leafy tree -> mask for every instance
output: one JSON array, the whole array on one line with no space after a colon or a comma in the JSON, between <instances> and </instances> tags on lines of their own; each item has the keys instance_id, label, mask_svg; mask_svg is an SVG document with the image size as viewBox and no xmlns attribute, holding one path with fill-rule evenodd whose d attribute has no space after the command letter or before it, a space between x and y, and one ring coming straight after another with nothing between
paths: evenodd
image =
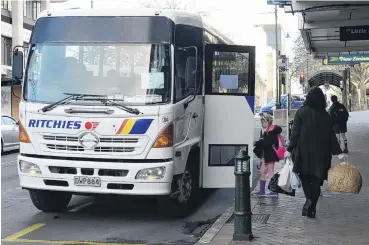
<instances>
[{"instance_id":1,"label":"leafy tree","mask_svg":"<svg viewBox=\"0 0 369 245\"><path fill-rule=\"evenodd\" d=\"M187 10L190 5L195 1L193 0L140 0L139 3L142 6L148 8L170 9L185 10ZM202 16L208 16L210 12L206 11L199 11L198 13Z\"/></svg>"},{"instance_id":2,"label":"leafy tree","mask_svg":"<svg viewBox=\"0 0 369 245\"><path fill-rule=\"evenodd\" d=\"M352 89L353 103L354 101L353 106L359 110L363 110L368 108L366 100L366 95L365 91L369 86L369 64L367 63L360 63L362 64L354 65L351 69L351 84L352 84L354 88Z\"/></svg>"},{"instance_id":3,"label":"leafy tree","mask_svg":"<svg viewBox=\"0 0 369 245\"><path fill-rule=\"evenodd\" d=\"M294 57L293 60L292 65L290 68L289 79L297 77L301 74L305 74L305 82L307 82L307 79L313 74L318 71L326 70L341 71L345 69L345 66L337 65L323 65L321 59L315 59L312 55L307 52L305 45L303 41L302 36L300 36L294 41L295 45L293 48ZM303 84L304 86L307 84Z\"/></svg>"},{"instance_id":4,"label":"leafy tree","mask_svg":"<svg viewBox=\"0 0 369 245\"><path fill-rule=\"evenodd\" d=\"M183 9L183 10L187 9L188 5L188 1L176 0L142 0L139 2L143 7L150 8L171 9Z\"/></svg>"}]
</instances>

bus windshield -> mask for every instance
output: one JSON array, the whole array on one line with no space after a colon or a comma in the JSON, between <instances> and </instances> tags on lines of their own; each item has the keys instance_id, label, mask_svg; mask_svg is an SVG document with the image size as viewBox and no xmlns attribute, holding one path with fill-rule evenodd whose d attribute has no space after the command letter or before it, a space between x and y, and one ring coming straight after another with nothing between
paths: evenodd
<instances>
[{"instance_id":1,"label":"bus windshield","mask_svg":"<svg viewBox=\"0 0 369 245\"><path fill-rule=\"evenodd\" d=\"M31 46L25 80L24 99L28 101L46 103L52 103L65 97L65 93L76 93L102 95L125 104L144 104L167 103L170 99L170 46L166 44L125 44L91 43L61 42L63 43L36 43Z\"/></svg>"}]
</instances>

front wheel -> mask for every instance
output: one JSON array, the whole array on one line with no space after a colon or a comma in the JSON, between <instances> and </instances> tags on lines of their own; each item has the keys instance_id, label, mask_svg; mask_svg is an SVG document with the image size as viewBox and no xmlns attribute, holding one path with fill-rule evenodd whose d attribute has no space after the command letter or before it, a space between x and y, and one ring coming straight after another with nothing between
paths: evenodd
<instances>
[{"instance_id":1,"label":"front wheel","mask_svg":"<svg viewBox=\"0 0 369 245\"><path fill-rule=\"evenodd\" d=\"M30 195L32 202L36 208L42 211L47 212L59 212L65 210L68 205L72 197L72 194L67 192L50 191L40 190L29 190Z\"/></svg>"},{"instance_id":2,"label":"front wheel","mask_svg":"<svg viewBox=\"0 0 369 245\"><path fill-rule=\"evenodd\" d=\"M182 175L175 176L173 180L172 187L172 192L169 196L163 197L158 199L159 208L164 215L169 217L173 217L180 218L185 216L189 214L192 208L193 204L193 198L195 190L197 187L194 183L196 182L194 178L196 178L190 170L186 170Z\"/></svg>"}]
</instances>

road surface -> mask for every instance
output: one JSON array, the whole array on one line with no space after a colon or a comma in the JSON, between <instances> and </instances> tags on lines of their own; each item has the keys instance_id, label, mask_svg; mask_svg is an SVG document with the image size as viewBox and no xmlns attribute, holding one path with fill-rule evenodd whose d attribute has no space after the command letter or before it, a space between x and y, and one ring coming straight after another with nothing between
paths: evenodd
<instances>
[{"instance_id":1,"label":"road surface","mask_svg":"<svg viewBox=\"0 0 369 245\"><path fill-rule=\"evenodd\" d=\"M43 213L36 209L31 202L27 191L20 188L16 165L17 152L3 154L1 165L2 171L1 175L2 189L2 216L1 225L2 239L14 235L13 238L21 235L22 242L8 242L2 241L2 244L72 244L90 244L96 241L103 245L107 243L134 244L194 244L222 213L232 204L234 197L234 189L223 189L205 190L198 199L197 208L194 212L184 219L174 219L164 218L157 208L154 199L140 199L109 197L101 198L74 196L66 212L60 213ZM258 178L256 165L259 161L254 159L254 180ZM255 129L256 138L261 127ZM257 121L256 126L261 125Z\"/></svg>"}]
</instances>

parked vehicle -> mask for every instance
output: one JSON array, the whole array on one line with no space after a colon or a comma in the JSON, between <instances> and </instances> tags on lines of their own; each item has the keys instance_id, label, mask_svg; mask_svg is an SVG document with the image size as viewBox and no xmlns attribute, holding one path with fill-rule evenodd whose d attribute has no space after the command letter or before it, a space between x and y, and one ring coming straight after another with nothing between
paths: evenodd
<instances>
[{"instance_id":1,"label":"parked vehicle","mask_svg":"<svg viewBox=\"0 0 369 245\"><path fill-rule=\"evenodd\" d=\"M23 93L19 108L20 114L19 126L21 146L17 164L21 188L29 190L34 207L46 212L58 212L66 208L73 195L98 195L105 194L155 196L163 213L169 216L182 216L189 213L198 188L234 188L234 156L241 150L250 149L253 144L254 122L255 47L237 45L213 28L204 23L200 15L181 11L165 10L158 12L152 9L138 10L102 10L98 13L89 9L42 12L34 26L29 44L30 50L23 80L23 51L16 48L13 53L13 79L23 82Z\"/></svg>"},{"instance_id":2,"label":"parked vehicle","mask_svg":"<svg viewBox=\"0 0 369 245\"><path fill-rule=\"evenodd\" d=\"M305 100L305 95L299 94L290 95L292 100L291 103L291 109L299 109L302 105ZM269 103L260 109L260 113L259 114L267 113L268 114L273 115L273 111L275 110L276 106L276 101L277 100L273 99L269 101ZM287 97L286 95L282 95L281 98L281 109L286 109L287 107Z\"/></svg>"},{"instance_id":3,"label":"parked vehicle","mask_svg":"<svg viewBox=\"0 0 369 245\"><path fill-rule=\"evenodd\" d=\"M18 126L18 122L13 118L9 116L2 115L1 120L1 153L8 151L15 150L19 149L20 145L18 133L19 131Z\"/></svg>"}]
</instances>

